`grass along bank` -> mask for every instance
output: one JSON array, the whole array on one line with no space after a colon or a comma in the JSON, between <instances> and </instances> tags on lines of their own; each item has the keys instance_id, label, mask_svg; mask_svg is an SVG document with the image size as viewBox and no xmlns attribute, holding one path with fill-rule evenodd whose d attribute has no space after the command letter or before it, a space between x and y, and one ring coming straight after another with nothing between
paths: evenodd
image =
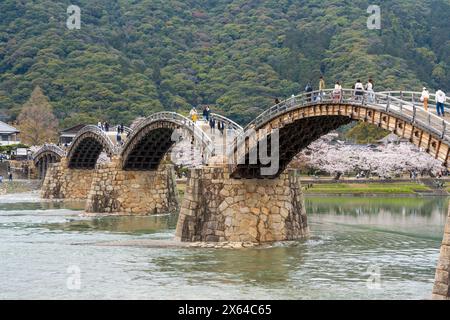
<instances>
[{"instance_id":1,"label":"grass along bank","mask_svg":"<svg viewBox=\"0 0 450 320\"><path fill-rule=\"evenodd\" d=\"M416 195L425 193L431 195L435 193L435 190L428 186L419 182L406 182L402 181L382 182L374 182L366 183L362 182L358 183L350 182L325 182L313 183L310 181L304 181L303 186L306 194L315 195L313 194L322 195L368 195L372 194L377 195ZM184 195L186 186L185 182L178 181L177 188L181 197ZM445 185L445 189L450 193L450 181ZM308 184L313 186L308 188Z\"/></svg>"},{"instance_id":2,"label":"grass along bank","mask_svg":"<svg viewBox=\"0 0 450 320\"><path fill-rule=\"evenodd\" d=\"M412 182L394 182L372 183L341 183L322 183L312 184L311 188L305 188L305 194L330 194L334 195L341 194L354 194L358 195L369 194L400 194L411 195L423 193L432 193L435 191L424 184Z\"/></svg>"}]
</instances>

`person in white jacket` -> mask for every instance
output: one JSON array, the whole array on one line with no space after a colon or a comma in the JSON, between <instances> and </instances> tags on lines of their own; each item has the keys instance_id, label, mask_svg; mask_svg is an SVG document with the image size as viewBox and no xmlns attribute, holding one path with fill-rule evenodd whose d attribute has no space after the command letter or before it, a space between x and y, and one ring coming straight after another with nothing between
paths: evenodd
<instances>
[{"instance_id":1,"label":"person in white jacket","mask_svg":"<svg viewBox=\"0 0 450 320\"><path fill-rule=\"evenodd\" d=\"M373 103L375 99L374 88L373 80L371 79L369 79L367 83L365 88L368 94L368 99L369 103Z\"/></svg>"},{"instance_id":2,"label":"person in white jacket","mask_svg":"<svg viewBox=\"0 0 450 320\"><path fill-rule=\"evenodd\" d=\"M337 81L334 88L333 93L333 101L335 102L339 102L341 98L342 92L342 86L341 86L339 81Z\"/></svg>"},{"instance_id":3,"label":"person in white jacket","mask_svg":"<svg viewBox=\"0 0 450 320\"><path fill-rule=\"evenodd\" d=\"M428 103L430 95L429 92L426 87L423 87L422 95L421 95L420 99L423 103L423 104L425 111L428 111Z\"/></svg>"},{"instance_id":4,"label":"person in white jacket","mask_svg":"<svg viewBox=\"0 0 450 320\"><path fill-rule=\"evenodd\" d=\"M444 117L444 104L446 101L446 96L444 92L440 89L436 92L436 107L438 116L440 116Z\"/></svg>"}]
</instances>

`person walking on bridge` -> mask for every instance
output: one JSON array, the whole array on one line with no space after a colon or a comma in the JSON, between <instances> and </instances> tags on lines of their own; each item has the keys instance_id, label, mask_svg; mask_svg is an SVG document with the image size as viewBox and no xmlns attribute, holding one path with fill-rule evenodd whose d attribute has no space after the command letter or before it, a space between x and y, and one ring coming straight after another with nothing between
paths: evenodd
<instances>
[{"instance_id":1,"label":"person walking on bridge","mask_svg":"<svg viewBox=\"0 0 450 320\"><path fill-rule=\"evenodd\" d=\"M355 97L357 101L360 100L362 100L362 96L364 95L364 86L360 80L358 79L354 86L355 92Z\"/></svg>"},{"instance_id":2,"label":"person walking on bridge","mask_svg":"<svg viewBox=\"0 0 450 320\"><path fill-rule=\"evenodd\" d=\"M375 99L374 88L373 84L373 80L371 79L369 79L367 84L365 88L368 94L368 101L369 103L373 103Z\"/></svg>"},{"instance_id":3,"label":"person walking on bridge","mask_svg":"<svg viewBox=\"0 0 450 320\"><path fill-rule=\"evenodd\" d=\"M209 121L209 117L210 111L209 106L205 106L203 110L203 120L207 122Z\"/></svg>"},{"instance_id":4,"label":"person walking on bridge","mask_svg":"<svg viewBox=\"0 0 450 320\"><path fill-rule=\"evenodd\" d=\"M341 86L339 81L337 81L334 88L333 93L333 101L335 102L339 102L341 98L342 90L342 86Z\"/></svg>"},{"instance_id":5,"label":"person walking on bridge","mask_svg":"<svg viewBox=\"0 0 450 320\"><path fill-rule=\"evenodd\" d=\"M323 76L320 76L319 85L319 92L320 90L319 97L320 102L323 98L324 94L323 92L326 88L325 81Z\"/></svg>"},{"instance_id":6,"label":"person walking on bridge","mask_svg":"<svg viewBox=\"0 0 450 320\"><path fill-rule=\"evenodd\" d=\"M428 103L430 95L429 92L426 87L423 87L423 90L420 99L423 103L423 108L424 106L425 111L428 111Z\"/></svg>"},{"instance_id":7,"label":"person walking on bridge","mask_svg":"<svg viewBox=\"0 0 450 320\"><path fill-rule=\"evenodd\" d=\"M440 116L444 117L444 104L446 101L446 96L444 92L440 89L436 92L436 107L438 116Z\"/></svg>"},{"instance_id":8,"label":"person walking on bridge","mask_svg":"<svg viewBox=\"0 0 450 320\"><path fill-rule=\"evenodd\" d=\"M195 107L193 107L190 112L189 115L191 119L195 124L198 118L198 114L197 111Z\"/></svg>"},{"instance_id":9,"label":"person walking on bridge","mask_svg":"<svg viewBox=\"0 0 450 320\"><path fill-rule=\"evenodd\" d=\"M305 92L307 93L306 98L307 98L307 102L311 102L312 101L311 96L312 96L311 93L313 90L313 89L310 83L308 82L305 88Z\"/></svg>"},{"instance_id":10,"label":"person walking on bridge","mask_svg":"<svg viewBox=\"0 0 450 320\"><path fill-rule=\"evenodd\" d=\"M322 91L326 89L324 77L322 76L321 75L319 82L319 90Z\"/></svg>"}]
</instances>

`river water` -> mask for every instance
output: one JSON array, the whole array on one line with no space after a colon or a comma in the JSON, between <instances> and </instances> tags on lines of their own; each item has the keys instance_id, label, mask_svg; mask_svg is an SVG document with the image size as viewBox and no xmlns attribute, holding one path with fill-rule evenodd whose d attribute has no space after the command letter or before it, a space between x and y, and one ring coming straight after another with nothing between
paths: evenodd
<instances>
[{"instance_id":1,"label":"river water","mask_svg":"<svg viewBox=\"0 0 450 320\"><path fill-rule=\"evenodd\" d=\"M269 248L235 250L194 248L154 248L98 245L103 242L147 239L169 239L174 236L177 214L148 217L121 217L93 218L81 217L82 204L41 202L36 194L0 196L0 299L430 299L437 259L446 217L448 198L307 198L306 202L312 236L306 241L276 244Z\"/></svg>"}]
</instances>

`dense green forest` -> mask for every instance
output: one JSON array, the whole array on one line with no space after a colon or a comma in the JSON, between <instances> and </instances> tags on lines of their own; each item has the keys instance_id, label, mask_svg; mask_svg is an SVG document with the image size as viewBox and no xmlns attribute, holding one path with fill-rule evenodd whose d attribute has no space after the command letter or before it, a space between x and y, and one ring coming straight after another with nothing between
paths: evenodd
<instances>
[{"instance_id":1,"label":"dense green forest","mask_svg":"<svg viewBox=\"0 0 450 320\"><path fill-rule=\"evenodd\" d=\"M0 115L13 122L35 87L40 86L51 102L61 127L83 122L96 123L99 119L130 123L134 118L162 110L170 110L187 113L191 106L207 104L243 124L272 104L275 97L282 98L301 91L309 80L317 88L319 75L323 74L329 87L338 79L349 88L358 77L365 81L369 76L375 80L375 90L390 89L420 90L423 85L450 90L450 0L386 0L382 1L342 0L118 0L1 0L0 5ZM381 5L381 30L369 30L366 25L368 4ZM81 30L70 30L66 27L67 7L71 4L81 7Z\"/></svg>"}]
</instances>

